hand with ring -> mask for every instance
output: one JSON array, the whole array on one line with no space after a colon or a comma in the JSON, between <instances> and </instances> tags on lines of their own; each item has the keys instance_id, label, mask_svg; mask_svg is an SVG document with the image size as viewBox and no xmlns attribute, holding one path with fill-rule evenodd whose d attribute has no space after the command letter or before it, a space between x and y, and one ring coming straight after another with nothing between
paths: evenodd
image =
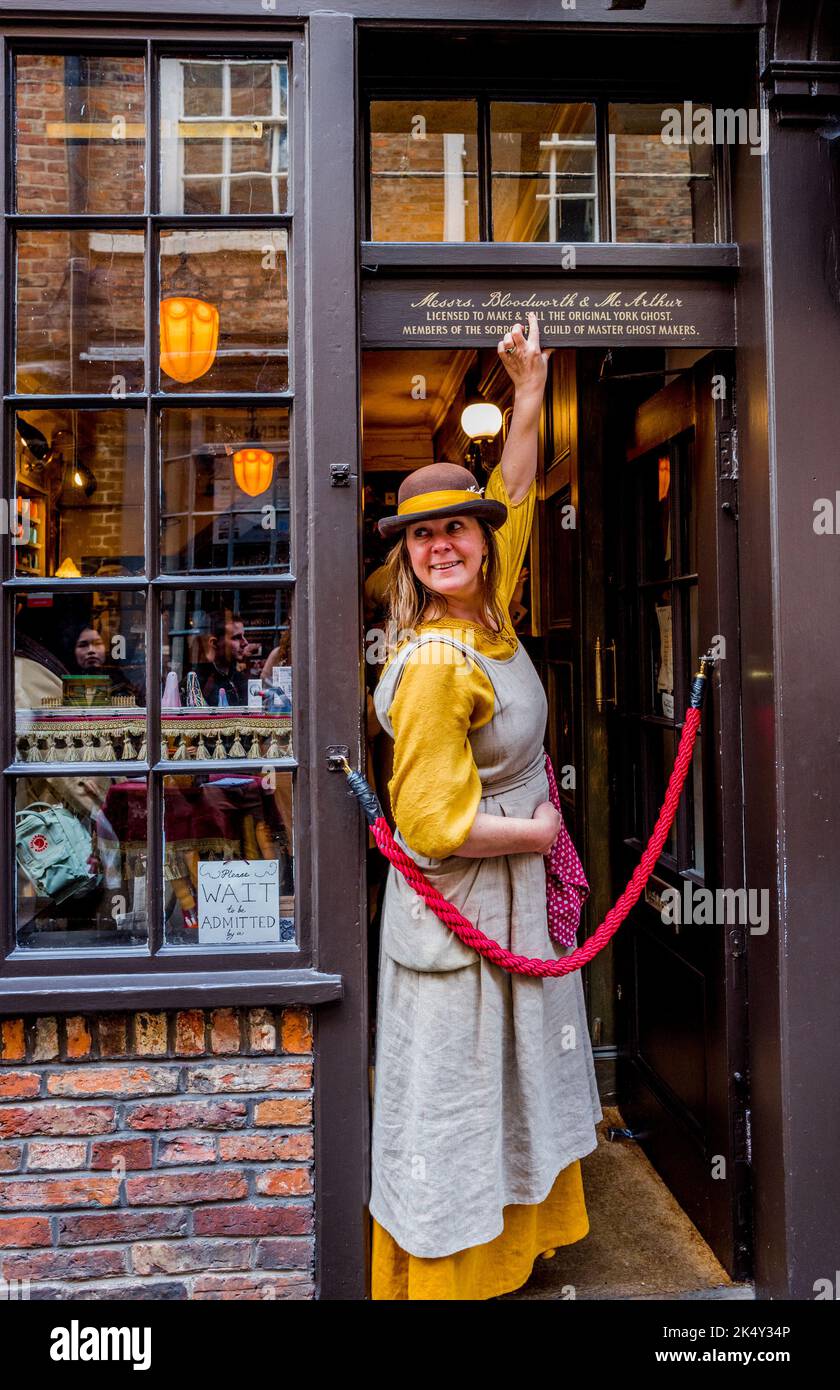
<instances>
[{"instance_id":1,"label":"hand with ring","mask_svg":"<svg viewBox=\"0 0 840 1390\"><path fill-rule=\"evenodd\" d=\"M548 360L553 349L541 350L538 319L535 312L528 311L529 324L527 340L524 335L522 323L516 322L498 343L498 351L504 366L512 380L517 394L531 392L541 397L545 387Z\"/></svg>"}]
</instances>

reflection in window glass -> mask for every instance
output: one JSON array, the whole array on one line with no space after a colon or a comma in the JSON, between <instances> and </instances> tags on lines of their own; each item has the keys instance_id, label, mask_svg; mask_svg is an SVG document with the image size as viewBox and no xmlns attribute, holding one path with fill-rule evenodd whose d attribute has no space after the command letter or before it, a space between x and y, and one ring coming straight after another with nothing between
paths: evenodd
<instances>
[{"instance_id":1,"label":"reflection in window glass","mask_svg":"<svg viewBox=\"0 0 840 1390\"><path fill-rule=\"evenodd\" d=\"M173 590L162 593L163 646L161 667L165 675L162 716L163 755L176 760L214 758L270 759L292 756L292 673L290 596L286 589L199 591Z\"/></svg>"},{"instance_id":2,"label":"reflection in window glass","mask_svg":"<svg viewBox=\"0 0 840 1390\"><path fill-rule=\"evenodd\" d=\"M41 777L35 771L17 780L15 809L16 893L17 942L20 948L58 949L140 945L147 937L146 894L146 780L114 777Z\"/></svg>"},{"instance_id":3,"label":"reflection in window glass","mask_svg":"<svg viewBox=\"0 0 840 1390\"><path fill-rule=\"evenodd\" d=\"M288 387L288 320L287 235L284 229L172 230L161 233L160 371L162 388L169 391L275 391Z\"/></svg>"},{"instance_id":4,"label":"reflection in window glass","mask_svg":"<svg viewBox=\"0 0 840 1390\"><path fill-rule=\"evenodd\" d=\"M373 101L370 108L371 238L376 241L436 241L453 242L476 241L479 236L477 134L476 104L471 101L419 101Z\"/></svg>"},{"instance_id":5,"label":"reflection in window glass","mask_svg":"<svg viewBox=\"0 0 840 1390\"><path fill-rule=\"evenodd\" d=\"M171 572L248 569L287 571L289 567L289 413L286 407L248 408L206 408L198 410L167 409L162 416L162 570Z\"/></svg>"},{"instance_id":6,"label":"reflection in window glass","mask_svg":"<svg viewBox=\"0 0 840 1390\"><path fill-rule=\"evenodd\" d=\"M160 68L161 98L161 211L173 214L261 214L286 212L288 204L288 65L284 60L234 59L192 61L180 58L163 58Z\"/></svg>"},{"instance_id":7,"label":"reflection in window glass","mask_svg":"<svg viewBox=\"0 0 840 1390\"><path fill-rule=\"evenodd\" d=\"M93 393L136 391L144 387L144 236L140 232L91 230L53 231L20 230L17 239L16 361L16 390L22 394L84 392Z\"/></svg>"},{"instance_id":8,"label":"reflection in window glass","mask_svg":"<svg viewBox=\"0 0 840 1390\"><path fill-rule=\"evenodd\" d=\"M647 624L650 637L650 677L649 702L646 711L670 719L675 718L674 673L674 645L672 592L670 588L647 591L646 596L648 607Z\"/></svg>"},{"instance_id":9,"label":"reflection in window glass","mask_svg":"<svg viewBox=\"0 0 840 1390\"><path fill-rule=\"evenodd\" d=\"M637 242L710 242L715 240L715 215L712 143L670 143L663 139L668 119L665 113L672 108L654 104L613 104L609 106L610 192L614 240ZM713 110L709 106L694 103L694 113Z\"/></svg>"},{"instance_id":10,"label":"reflection in window glass","mask_svg":"<svg viewBox=\"0 0 840 1390\"><path fill-rule=\"evenodd\" d=\"M83 576L141 574L144 570L143 462L144 458L144 418L140 410L76 410L62 409L20 411L15 417L15 447L18 530L12 541L17 575L71 578Z\"/></svg>"},{"instance_id":11,"label":"reflection in window glass","mask_svg":"<svg viewBox=\"0 0 840 1390\"><path fill-rule=\"evenodd\" d=\"M18 212L37 214L142 213L144 209L145 86L143 56L79 54L19 54L15 60L15 169Z\"/></svg>"},{"instance_id":12,"label":"reflection in window glass","mask_svg":"<svg viewBox=\"0 0 840 1390\"><path fill-rule=\"evenodd\" d=\"M119 590L69 593L47 590L18 594L15 600L14 652L17 761L29 763L60 762L76 763L144 759L146 754L145 692L145 592Z\"/></svg>"},{"instance_id":13,"label":"reflection in window glass","mask_svg":"<svg viewBox=\"0 0 840 1390\"><path fill-rule=\"evenodd\" d=\"M292 776L278 771L272 774L167 776L164 785L164 827L165 933L169 943L218 947L280 944L294 939L293 879Z\"/></svg>"},{"instance_id":14,"label":"reflection in window glass","mask_svg":"<svg viewBox=\"0 0 840 1390\"><path fill-rule=\"evenodd\" d=\"M587 103L490 103L493 218L494 241L529 242L588 242L598 238L594 107Z\"/></svg>"}]
</instances>

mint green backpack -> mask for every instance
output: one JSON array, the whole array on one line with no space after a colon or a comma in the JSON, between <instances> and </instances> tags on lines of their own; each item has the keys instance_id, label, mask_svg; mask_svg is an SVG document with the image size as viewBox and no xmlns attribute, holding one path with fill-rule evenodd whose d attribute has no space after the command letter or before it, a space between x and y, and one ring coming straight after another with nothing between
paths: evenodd
<instances>
[{"instance_id":1,"label":"mint green backpack","mask_svg":"<svg viewBox=\"0 0 840 1390\"><path fill-rule=\"evenodd\" d=\"M38 895L59 903L89 891L101 882L101 874L91 870L88 860L93 851L93 841L90 833L73 813L64 807L43 802L33 802L15 815L16 856L19 866L32 883Z\"/></svg>"}]
</instances>

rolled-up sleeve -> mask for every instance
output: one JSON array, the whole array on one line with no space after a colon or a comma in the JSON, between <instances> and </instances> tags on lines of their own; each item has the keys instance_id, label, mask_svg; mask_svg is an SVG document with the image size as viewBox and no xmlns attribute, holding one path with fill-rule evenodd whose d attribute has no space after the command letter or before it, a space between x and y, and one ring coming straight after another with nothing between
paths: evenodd
<instances>
[{"instance_id":1,"label":"rolled-up sleeve","mask_svg":"<svg viewBox=\"0 0 840 1390\"><path fill-rule=\"evenodd\" d=\"M435 859L455 853L468 835L482 796L482 786L468 737L470 730L485 724L493 716L493 684L469 657L461 656L449 644L432 642L424 645L408 657L388 715L394 731L394 767L389 789L394 819L407 845L416 852Z\"/></svg>"},{"instance_id":2,"label":"rolled-up sleeve","mask_svg":"<svg viewBox=\"0 0 840 1390\"><path fill-rule=\"evenodd\" d=\"M504 480L500 464L496 464L489 477L485 489L484 497L503 502L508 509L508 515L502 526L495 532L499 553L501 572L501 588L506 606L510 604L525 557L532 530L536 500L536 479L533 480L525 497L515 504L511 502Z\"/></svg>"}]
</instances>

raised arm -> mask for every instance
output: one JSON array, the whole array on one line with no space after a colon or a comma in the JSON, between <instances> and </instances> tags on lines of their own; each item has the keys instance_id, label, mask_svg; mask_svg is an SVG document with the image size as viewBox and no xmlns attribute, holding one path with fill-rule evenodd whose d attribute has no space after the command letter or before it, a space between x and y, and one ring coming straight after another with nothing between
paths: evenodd
<instances>
[{"instance_id":1,"label":"raised arm","mask_svg":"<svg viewBox=\"0 0 840 1390\"><path fill-rule=\"evenodd\" d=\"M498 344L498 353L505 368L514 383L514 407L500 463L505 485L512 502L516 504L525 497L536 474L539 418L546 382L548 361L553 349L541 350L537 313L528 311L529 329L527 340L518 321Z\"/></svg>"}]
</instances>

